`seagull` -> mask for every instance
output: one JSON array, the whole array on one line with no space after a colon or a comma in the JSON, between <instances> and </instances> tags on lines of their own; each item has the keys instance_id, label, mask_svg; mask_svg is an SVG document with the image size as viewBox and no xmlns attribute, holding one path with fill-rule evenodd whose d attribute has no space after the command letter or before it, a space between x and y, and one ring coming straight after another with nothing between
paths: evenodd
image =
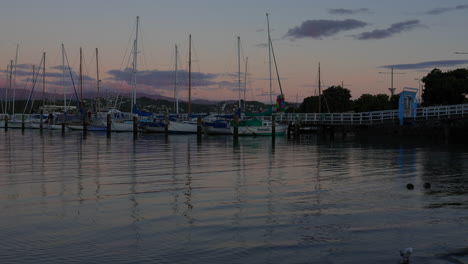
<instances>
[{"instance_id":1,"label":"seagull","mask_svg":"<svg viewBox=\"0 0 468 264\"><path fill-rule=\"evenodd\" d=\"M411 247L409 247L399 251L401 258L402 258L401 261L402 264L408 264L409 262L410 255L412 254L413 250Z\"/></svg>"}]
</instances>

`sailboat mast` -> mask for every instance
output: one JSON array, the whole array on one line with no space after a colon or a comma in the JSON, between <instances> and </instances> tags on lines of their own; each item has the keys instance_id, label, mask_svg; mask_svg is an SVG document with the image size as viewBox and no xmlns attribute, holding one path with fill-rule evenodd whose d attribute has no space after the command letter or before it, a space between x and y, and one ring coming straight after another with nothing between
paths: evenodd
<instances>
[{"instance_id":1,"label":"sailboat mast","mask_svg":"<svg viewBox=\"0 0 468 264\"><path fill-rule=\"evenodd\" d=\"M9 81L9 90L13 89L12 88L12 84L13 70L13 60L11 60L10 62L10 66ZM8 112L8 107L7 110ZM7 112L6 113L7 115Z\"/></svg>"},{"instance_id":2,"label":"sailboat mast","mask_svg":"<svg viewBox=\"0 0 468 264\"><path fill-rule=\"evenodd\" d=\"M136 92L137 74L137 60L138 46L139 20L139 16L137 16L136 29L136 35L134 45L135 45L134 50L134 58L133 69L134 73L133 88L133 105L136 105Z\"/></svg>"},{"instance_id":3,"label":"sailboat mast","mask_svg":"<svg viewBox=\"0 0 468 264\"><path fill-rule=\"evenodd\" d=\"M96 48L96 62L97 86L97 111L99 114L100 110L100 86L99 69L99 62L98 57L99 59L98 52L98 48Z\"/></svg>"},{"instance_id":4,"label":"sailboat mast","mask_svg":"<svg viewBox=\"0 0 468 264\"><path fill-rule=\"evenodd\" d=\"M81 107L83 110L84 112L83 91L83 85L82 68L82 49L80 46L80 64L79 68L80 80L80 95Z\"/></svg>"},{"instance_id":5,"label":"sailboat mast","mask_svg":"<svg viewBox=\"0 0 468 264\"><path fill-rule=\"evenodd\" d=\"M270 101L270 105L274 104L273 103L272 94L272 77L271 58L271 41L270 32L269 19L269 15L270 14L266 13L267 21L268 43L268 52L269 62L268 60L269 68L269 83Z\"/></svg>"},{"instance_id":6,"label":"sailboat mast","mask_svg":"<svg viewBox=\"0 0 468 264\"><path fill-rule=\"evenodd\" d=\"M13 91L12 108L12 113L15 114L15 109L16 91L16 79L17 71L18 53L19 46L17 43L15 58L14 74L13 85Z\"/></svg>"},{"instance_id":7,"label":"sailboat mast","mask_svg":"<svg viewBox=\"0 0 468 264\"><path fill-rule=\"evenodd\" d=\"M318 68L318 80L319 96L318 100L319 102L319 113L321 113L321 84L320 69L320 63L319 61Z\"/></svg>"},{"instance_id":8,"label":"sailboat mast","mask_svg":"<svg viewBox=\"0 0 468 264\"><path fill-rule=\"evenodd\" d=\"M244 102L244 109L246 109L246 98L247 82L247 69L248 61L248 57L246 57L245 67L244 82L244 96L243 94Z\"/></svg>"},{"instance_id":9,"label":"sailboat mast","mask_svg":"<svg viewBox=\"0 0 468 264\"><path fill-rule=\"evenodd\" d=\"M64 45L62 42L62 77L63 93L64 99L63 97L64 109L64 113L68 112L67 111L66 99L65 82L65 56Z\"/></svg>"},{"instance_id":10,"label":"sailboat mast","mask_svg":"<svg viewBox=\"0 0 468 264\"><path fill-rule=\"evenodd\" d=\"M238 106L240 110L241 107L241 79L240 62L240 36L237 37L238 47L238 89L239 101Z\"/></svg>"},{"instance_id":11,"label":"sailboat mast","mask_svg":"<svg viewBox=\"0 0 468 264\"><path fill-rule=\"evenodd\" d=\"M45 75L46 59L46 54L44 51L43 56L43 87L42 92L43 102L42 106L43 104L43 109L44 111L45 103Z\"/></svg>"},{"instance_id":12,"label":"sailboat mast","mask_svg":"<svg viewBox=\"0 0 468 264\"><path fill-rule=\"evenodd\" d=\"M177 82L178 64L178 47L176 43L175 48L175 71L174 84L174 88L175 106L175 111L177 115L179 113L178 98Z\"/></svg>"},{"instance_id":13,"label":"sailboat mast","mask_svg":"<svg viewBox=\"0 0 468 264\"><path fill-rule=\"evenodd\" d=\"M189 86L188 103L188 108L187 113L188 111L188 116L190 119L191 113L191 79L191 33L189 36Z\"/></svg>"},{"instance_id":14,"label":"sailboat mast","mask_svg":"<svg viewBox=\"0 0 468 264\"><path fill-rule=\"evenodd\" d=\"M135 36L134 45L133 52L134 50L133 59L133 80L132 99L132 107L131 112L133 116L134 113L133 109L136 105L136 92L137 72L137 61L138 45L138 41L139 21L139 16L137 16L136 19L136 32Z\"/></svg>"}]
</instances>

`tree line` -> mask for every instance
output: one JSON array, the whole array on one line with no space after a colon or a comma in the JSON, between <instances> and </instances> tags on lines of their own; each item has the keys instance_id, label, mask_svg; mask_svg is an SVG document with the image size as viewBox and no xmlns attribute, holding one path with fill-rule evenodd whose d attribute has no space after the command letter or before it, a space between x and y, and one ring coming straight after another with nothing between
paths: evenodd
<instances>
[{"instance_id":1,"label":"tree line","mask_svg":"<svg viewBox=\"0 0 468 264\"><path fill-rule=\"evenodd\" d=\"M399 94L391 96L384 94L370 95L372 94L363 94L355 100L351 100L351 93L349 89L339 86L331 86L323 91L320 96L312 96L305 98L303 102L296 108L291 107L288 112L316 113L320 112L325 113L362 112L398 109ZM444 72L436 68L426 75L422 80L424 87L422 90L422 101L421 106L450 105L468 103L467 97L468 93L468 68L457 69Z\"/></svg>"}]
</instances>

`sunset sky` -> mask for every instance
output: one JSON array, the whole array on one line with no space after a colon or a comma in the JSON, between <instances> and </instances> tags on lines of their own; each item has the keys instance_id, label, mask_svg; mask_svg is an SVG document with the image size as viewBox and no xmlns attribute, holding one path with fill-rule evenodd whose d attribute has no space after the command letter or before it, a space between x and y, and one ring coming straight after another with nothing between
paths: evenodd
<instances>
[{"instance_id":1,"label":"sunset sky","mask_svg":"<svg viewBox=\"0 0 468 264\"><path fill-rule=\"evenodd\" d=\"M186 100L188 91L185 71L188 71L188 38L192 35L192 63L193 81L192 98L216 100L238 99L237 36L241 39L242 73L248 56L246 99L269 102L267 31L266 13L270 13L270 30L283 90L287 101L296 102L316 93L318 81L318 63L321 66L322 87L342 84L351 91L353 100L364 94L388 94L391 81L390 68L394 67L393 79L397 94L405 87L418 87L418 81L435 67L445 70L467 67L468 61L468 54L468 1L454 0L405 0L386 1L364 0L243 0L235 1L213 0L114 0L110 1L70 0L17 0L2 2L0 13L0 63L1 70L0 87L9 87L6 70L18 47L16 85L18 89L31 90L30 77L33 63L38 68L44 51L46 54L46 90L57 93L73 93L68 71L64 88L61 69L62 61L61 44L64 44L69 64L73 71L76 85L79 68L79 47L83 48L83 72L85 76L84 92L96 92L96 60L95 49L99 48L99 68L102 92L113 96L131 89L125 69L132 66L131 53L136 16L140 16L140 29L137 84L137 94L158 94L169 97L174 96L174 45L179 46L179 79L180 99ZM279 91L275 77L273 91L276 95Z\"/></svg>"}]
</instances>

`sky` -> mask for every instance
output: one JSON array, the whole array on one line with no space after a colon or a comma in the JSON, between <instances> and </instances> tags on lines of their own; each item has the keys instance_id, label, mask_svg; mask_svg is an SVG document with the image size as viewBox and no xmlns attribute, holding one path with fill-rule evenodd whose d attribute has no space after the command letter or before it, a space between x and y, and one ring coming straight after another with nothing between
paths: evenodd
<instances>
[{"instance_id":1,"label":"sky","mask_svg":"<svg viewBox=\"0 0 468 264\"><path fill-rule=\"evenodd\" d=\"M240 0L236 1L214 0L99 0L17 0L2 2L0 13L0 87L9 87L7 67L13 61L15 71L13 87L27 91L43 89L41 59L46 53L45 90L59 94L74 92L71 75L76 88L79 88L80 46L82 50L83 92L89 93L97 92L97 74L99 69L100 89L101 95L113 96L129 92L132 88L131 74L127 69L132 68L133 58L131 53L135 34L136 17L139 16L139 26L136 95L157 94L173 98L176 86L180 100L188 100L188 87L189 35L192 35L192 99L233 100L241 98L269 103L273 93L273 101L280 91L279 83L287 101L300 103L306 97L318 94L319 64L322 90L334 85L342 85L351 91L352 99L357 99L363 94L388 94L392 81L397 94L407 87L420 88L420 80L436 67L444 71L468 67L468 57L468 50L468 1L454 0L402 0L386 1L364 0ZM270 33L278 71L272 58L272 88L270 93L267 19L266 12L269 16ZM32 85L32 65L41 70L36 85ZM175 45L178 46L177 69L177 86L175 84ZM65 72L62 71L62 43L66 54ZM98 49L98 70L96 66L96 49Z\"/></svg>"}]
</instances>

